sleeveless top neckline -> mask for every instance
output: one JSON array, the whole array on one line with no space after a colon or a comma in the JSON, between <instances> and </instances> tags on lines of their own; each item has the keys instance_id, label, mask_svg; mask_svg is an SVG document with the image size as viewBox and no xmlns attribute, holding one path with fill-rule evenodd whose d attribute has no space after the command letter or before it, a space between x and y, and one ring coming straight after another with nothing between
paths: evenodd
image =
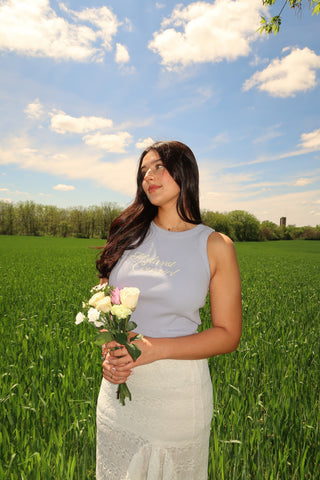
<instances>
[{"instance_id":1,"label":"sleeveless top neckline","mask_svg":"<svg viewBox=\"0 0 320 480\"><path fill-rule=\"evenodd\" d=\"M182 231L174 231L165 229L159 226L158 226L153 220L150 225L150 230L155 230L159 231L160 234L164 233L165 235L167 234L177 236L188 236L192 231L192 235L197 234L202 224L193 225L195 226L194 227L190 229Z\"/></svg>"},{"instance_id":2,"label":"sleeveless top neckline","mask_svg":"<svg viewBox=\"0 0 320 480\"><path fill-rule=\"evenodd\" d=\"M140 296L136 309L133 313L131 318L137 325L136 331L150 337L175 337L189 335L197 332L198 327L201 322L199 310L205 304L210 282L210 268L207 253L207 241L213 230L202 224L197 225L192 229L180 232L167 231L159 227L152 221L148 233L141 245L129 250L126 250L111 272L109 279L110 285L121 288L126 287L137 287L140 291Z\"/></svg>"}]
</instances>

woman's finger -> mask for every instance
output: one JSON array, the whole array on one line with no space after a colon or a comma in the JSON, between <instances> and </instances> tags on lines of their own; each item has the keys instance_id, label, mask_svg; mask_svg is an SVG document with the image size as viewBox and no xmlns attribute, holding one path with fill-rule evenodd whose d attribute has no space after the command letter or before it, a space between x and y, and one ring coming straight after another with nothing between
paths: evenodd
<instances>
[{"instance_id":1,"label":"woman's finger","mask_svg":"<svg viewBox=\"0 0 320 480\"><path fill-rule=\"evenodd\" d=\"M111 349L110 351L110 355L114 357L122 357L128 354L127 349L125 347L121 346L119 347L115 347L115 349Z\"/></svg>"},{"instance_id":2,"label":"woman's finger","mask_svg":"<svg viewBox=\"0 0 320 480\"><path fill-rule=\"evenodd\" d=\"M127 369L126 365L132 362L132 359L130 355L128 354L119 356L119 357L108 354L106 358L107 363L113 367L115 367L120 370L120 369L125 370L123 369Z\"/></svg>"},{"instance_id":3,"label":"woman's finger","mask_svg":"<svg viewBox=\"0 0 320 480\"><path fill-rule=\"evenodd\" d=\"M119 343L114 340L110 342L108 342L105 344L107 348L111 350L117 347L121 347L121 345Z\"/></svg>"},{"instance_id":4,"label":"woman's finger","mask_svg":"<svg viewBox=\"0 0 320 480\"><path fill-rule=\"evenodd\" d=\"M120 357L125 355L128 353L125 347L115 341L111 341L113 342L109 342L102 345L102 360L104 361L109 353L111 356Z\"/></svg>"},{"instance_id":5,"label":"woman's finger","mask_svg":"<svg viewBox=\"0 0 320 480\"><path fill-rule=\"evenodd\" d=\"M107 360L103 363L103 376L104 378L112 383L116 383L116 384L125 382L132 372L130 370L126 369L118 369L110 364Z\"/></svg>"}]
</instances>

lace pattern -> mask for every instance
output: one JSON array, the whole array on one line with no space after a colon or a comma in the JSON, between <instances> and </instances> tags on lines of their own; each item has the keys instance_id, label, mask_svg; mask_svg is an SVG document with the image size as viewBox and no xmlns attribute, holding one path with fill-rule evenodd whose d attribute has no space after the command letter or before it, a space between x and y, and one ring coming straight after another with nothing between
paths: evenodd
<instances>
[{"instance_id":1,"label":"lace pattern","mask_svg":"<svg viewBox=\"0 0 320 480\"><path fill-rule=\"evenodd\" d=\"M208 447L212 410L212 387L206 360L186 361L164 360L148 365L136 368L128 383L133 399L122 406L116 398L116 386L102 379L97 409L97 458L96 475L97 480L207 480Z\"/></svg>"}]
</instances>

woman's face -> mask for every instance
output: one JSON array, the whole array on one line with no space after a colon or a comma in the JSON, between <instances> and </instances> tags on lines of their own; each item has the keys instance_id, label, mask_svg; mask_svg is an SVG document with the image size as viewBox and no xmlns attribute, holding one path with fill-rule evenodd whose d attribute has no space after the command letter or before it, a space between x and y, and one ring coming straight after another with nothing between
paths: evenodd
<instances>
[{"instance_id":1,"label":"woman's face","mask_svg":"<svg viewBox=\"0 0 320 480\"><path fill-rule=\"evenodd\" d=\"M159 207L174 206L175 209L180 192L180 188L168 171L161 160L160 156L156 150L150 150L144 157L140 168L143 180L142 181L142 187L147 197L152 204Z\"/></svg>"}]
</instances>

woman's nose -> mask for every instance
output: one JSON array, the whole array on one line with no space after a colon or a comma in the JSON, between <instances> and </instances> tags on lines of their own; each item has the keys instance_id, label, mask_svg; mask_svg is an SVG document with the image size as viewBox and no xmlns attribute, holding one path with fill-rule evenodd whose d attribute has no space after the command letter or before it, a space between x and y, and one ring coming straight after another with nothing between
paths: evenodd
<instances>
[{"instance_id":1,"label":"woman's nose","mask_svg":"<svg viewBox=\"0 0 320 480\"><path fill-rule=\"evenodd\" d=\"M144 179L151 178L149 177L153 178L153 173L151 168L149 168L145 174Z\"/></svg>"}]
</instances>

